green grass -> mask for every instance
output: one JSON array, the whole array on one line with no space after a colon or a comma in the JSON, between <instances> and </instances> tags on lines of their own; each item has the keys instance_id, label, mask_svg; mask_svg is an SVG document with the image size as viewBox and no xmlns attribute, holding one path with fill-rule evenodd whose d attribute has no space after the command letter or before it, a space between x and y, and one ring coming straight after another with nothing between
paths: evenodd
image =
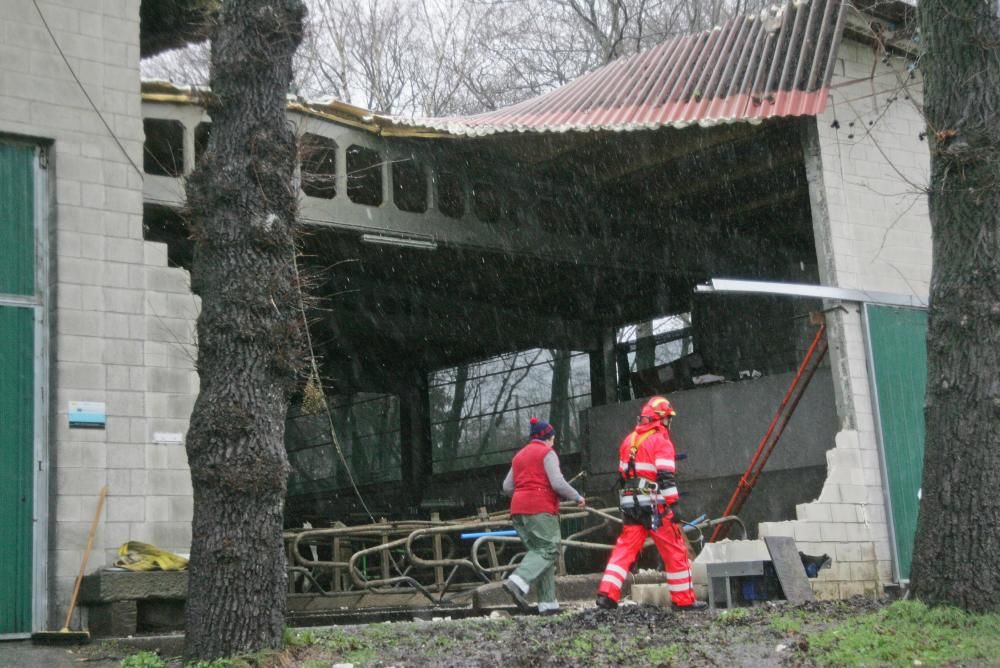
<instances>
[{"instance_id":1,"label":"green grass","mask_svg":"<svg viewBox=\"0 0 1000 668\"><path fill-rule=\"evenodd\" d=\"M718 620L720 624L727 626L740 626L748 623L750 619L750 614L747 608L732 608L724 611L720 614Z\"/></svg>"},{"instance_id":2,"label":"green grass","mask_svg":"<svg viewBox=\"0 0 1000 668\"><path fill-rule=\"evenodd\" d=\"M677 643L670 643L672 644L661 646L656 646L642 650L642 655L644 659L643 665L660 666L671 666L677 664L685 655L683 646Z\"/></svg>"},{"instance_id":3,"label":"green grass","mask_svg":"<svg viewBox=\"0 0 1000 668\"><path fill-rule=\"evenodd\" d=\"M807 620L805 613L798 611L791 611L784 613L775 615L770 620L769 624L772 629L782 634L801 633L804 626Z\"/></svg>"},{"instance_id":4,"label":"green grass","mask_svg":"<svg viewBox=\"0 0 1000 668\"><path fill-rule=\"evenodd\" d=\"M912 666L916 660L926 666L939 666L965 662L990 664L1000 659L1000 615L974 615L955 608L944 607L932 608L918 602L900 601L881 611L851 619L829 629L809 637L808 657L821 665L840 666Z\"/></svg>"},{"instance_id":5,"label":"green grass","mask_svg":"<svg viewBox=\"0 0 1000 668\"><path fill-rule=\"evenodd\" d=\"M142 651L137 653L127 656L120 662L120 668L165 668L166 664L163 660L157 653L148 651Z\"/></svg>"},{"instance_id":6,"label":"green grass","mask_svg":"<svg viewBox=\"0 0 1000 668\"><path fill-rule=\"evenodd\" d=\"M583 660L598 655L606 655L614 652L621 646L620 639L613 638L613 634L603 629L599 630L589 629L581 632L569 639L553 643L549 649L552 656L562 657L579 660Z\"/></svg>"}]
</instances>

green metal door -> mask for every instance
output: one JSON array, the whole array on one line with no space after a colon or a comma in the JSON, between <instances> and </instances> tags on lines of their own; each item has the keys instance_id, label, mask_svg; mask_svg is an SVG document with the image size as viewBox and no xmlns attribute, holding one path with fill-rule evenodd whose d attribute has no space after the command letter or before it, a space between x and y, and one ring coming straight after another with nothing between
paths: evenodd
<instances>
[{"instance_id":1,"label":"green metal door","mask_svg":"<svg viewBox=\"0 0 1000 668\"><path fill-rule=\"evenodd\" d=\"M919 503L924 449L924 409L927 373L926 339L927 335L927 311L923 309L882 306L867 304L866 311L870 356L878 425L881 435L884 475L889 494L890 522L895 550L896 573L900 581L909 579Z\"/></svg>"},{"instance_id":2,"label":"green metal door","mask_svg":"<svg viewBox=\"0 0 1000 668\"><path fill-rule=\"evenodd\" d=\"M0 245L0 635L30 632L32 623L32 560L34 479L33 475L35 407L35 234L34 187L35 147L0 142L0 236L4 241Z\"/></svg>"},{"instance_id":3,"label":"green metal door","mask_svg":"<svg viewBox=\"0 0 1000 668\"><path fill-rule=\"evenodd\" d=\"M0 294L34 297L35 272L34 211L34 194L33 179L36 149L31 146L0 142L0 237L3 241L0 245Z\"/></svg>"},{"instance_id":4,"label":"green metal door","mask_svg":"<svg viewBox=\"0 0 1000 668\"><path fill-rule=\"evenodd\" d=\"M32 573L33 458L34 388L34 314L32 309L2 306L0 310L0 401L0 483L0 634L20 633L31 631Z\"/></svg>"}]
</instances>

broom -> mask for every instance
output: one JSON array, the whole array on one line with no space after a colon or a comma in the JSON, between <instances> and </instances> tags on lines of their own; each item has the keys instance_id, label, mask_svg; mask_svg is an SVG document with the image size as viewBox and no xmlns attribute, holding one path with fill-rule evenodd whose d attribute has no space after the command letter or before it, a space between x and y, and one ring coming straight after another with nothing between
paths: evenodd
<instances>
[{"instance_id":1,"label":"broom","mask_svg":"<svg viewBox=\"0 0 1000 668\"><path fill-rule=\"evenodd\" d=\"M84 574L103 506L108 490L107 484L101 489L95 514L90 529L87 543L82 560L79 573L76 579L64 625L61 630L39 632L32 634L32 641L43 643L72 644L82 644L90 641L90 632L85 630L77 631L70 631L69 626L75 607L82 579Z\"/></svg>"}]
</instances>

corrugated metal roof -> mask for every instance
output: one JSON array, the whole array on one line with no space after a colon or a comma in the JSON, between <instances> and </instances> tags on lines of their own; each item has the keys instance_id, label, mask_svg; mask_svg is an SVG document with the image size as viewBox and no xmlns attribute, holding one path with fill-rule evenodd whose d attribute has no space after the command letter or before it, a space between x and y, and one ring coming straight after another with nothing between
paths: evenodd
<instances>
[{"instance_id":1,"label":"corrugated metal roof","mask_svg":"<svg viewBox=\"0 0 1000 668\"><path fill-rule=\"evenodd\" d=\"M508 108L472 116L412 119L374 115L378 120L399 126L434 130L453 135L473 136L512 132L555 132L595 130L628 130L762 120L767 118L818 114L826 107L827 91L843 29L846 4L839 0L787 0L784 6L757 15L735 18L719 28L693 35L677 37L641 53L612 62L557 89Z\"/></svg>"}]
</instances>

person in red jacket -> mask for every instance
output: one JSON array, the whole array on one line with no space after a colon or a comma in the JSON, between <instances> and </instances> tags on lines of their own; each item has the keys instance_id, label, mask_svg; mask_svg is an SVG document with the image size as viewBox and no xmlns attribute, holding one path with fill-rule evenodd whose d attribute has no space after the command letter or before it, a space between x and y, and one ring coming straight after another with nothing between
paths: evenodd
<instances>
[{"instance_id":1,"label":"person in red jacket","mask_svg":"<svg viewBox=\"0 0 1000 668\"><path fill-rule=\"evenodd\" d=\"M513 457L512 466L503 483L503 493L512 497L510 510L513 524L527 551L517 569L501 584L522 611L532 611L526 597L531 586L536 586L539 613L545 615L558 614L559 606L555 592L555 561L558 556L560 539L559 510L560 497L576 502L582 508L586 499L565 481L560 469L558 456L554 449L555 429L546 422L532 416L530 423L530 441Z\"/></svg>"},{"instance_id":2,"label":"person in red jacket","mask_svg":"<svg viewBox=\"0 0 1000 668\"><path fill-rule=\"evenodd\" d=\"M636 427L622 442L619 449L619 469L621 485L620 504L623 521L623 529L613 549L598 589L597 607L607 609L615 609L621 597L621 590L630 568L642 548L646 538L651 536L664 564L667 582L673 605L680 610L695 610L704 608L706 604L695 600L686 542L678 525L681 521L677 504L679 496L675 480L675 448L670 436L669 427L676 412L666 397L654 396L642 408Z\"/></svg>"}]
</instances>

